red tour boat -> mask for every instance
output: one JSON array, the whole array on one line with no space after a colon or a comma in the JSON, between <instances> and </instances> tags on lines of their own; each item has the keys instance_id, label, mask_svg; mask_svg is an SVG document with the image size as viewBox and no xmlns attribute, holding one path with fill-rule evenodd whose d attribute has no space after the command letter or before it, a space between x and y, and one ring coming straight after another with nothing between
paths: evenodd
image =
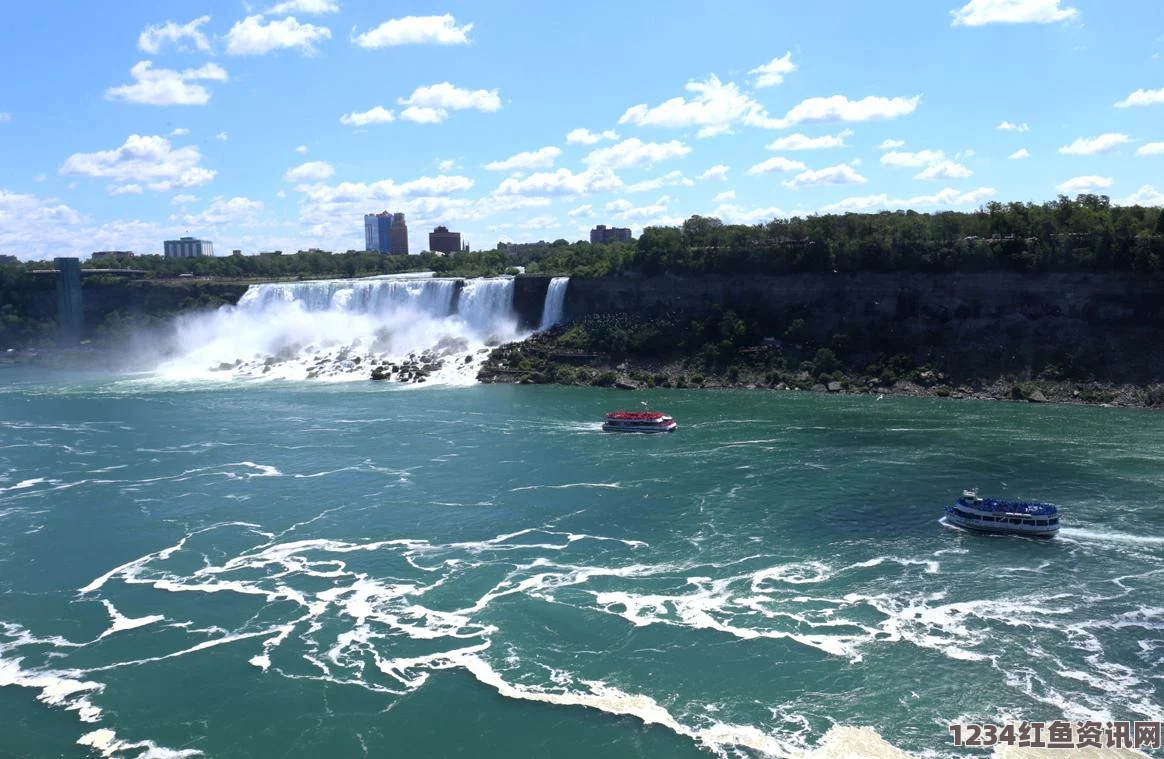
<instances>
[{"instance_id":1,"label":"red tour boat","mask_svg":"<svg viewBox=\"0 0 1164 759\"><path fill-rule=\"evenodd\" d=\"M675 430L677 425L673 418L660 412L647 410L638 412L624 411L616 411L607 413L602 429L609 432L662 433Z\"/></svg>"}]
</instances>

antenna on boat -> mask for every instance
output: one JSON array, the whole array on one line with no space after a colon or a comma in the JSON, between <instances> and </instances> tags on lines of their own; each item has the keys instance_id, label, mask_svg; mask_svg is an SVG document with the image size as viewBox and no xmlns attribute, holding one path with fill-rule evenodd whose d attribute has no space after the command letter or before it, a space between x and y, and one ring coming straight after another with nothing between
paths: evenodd
<instances>
[{"instance_id":1,"label":"antenna on boat","mask_svg":"<svg viewBox=\"0 0 1164 759\"><path fill-rule=\"evenodd\" d=\"M640 401L640 404L644 407L642 408L650 410L649 409L648 403L645 401Z\"/></svg>"}]
</instances>

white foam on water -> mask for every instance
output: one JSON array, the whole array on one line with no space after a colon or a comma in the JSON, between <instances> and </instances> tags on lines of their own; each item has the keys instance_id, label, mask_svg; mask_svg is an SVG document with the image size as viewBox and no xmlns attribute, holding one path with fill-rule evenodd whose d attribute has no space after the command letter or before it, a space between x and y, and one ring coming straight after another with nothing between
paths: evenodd
<instances>
[{"instance_id":1,"label":"white foam on water","mask_svg":"<svg viewBox=\"0 0 1164 759\"><path fill-rule=\"evenodd\" d=\"M513 699L533 701L561 706L576 706L590 708L617 716L633 717L648 725L658 725L690 739L721 755L728 748L746 748L772 757L794 757L799 753L783 742L755 727L717 722L706 728L695 728L682 724L664 707L650 696L628 693L601 681L587 680L579 682L586 690L552 690L535 686L520 685L508 682L485 660L470 649L446 654L449 665L461 667L469 672L480 682L493 688L502 696Z\"/></svg>"},{"instance_id":2,"label":"white foam on water","mask_svg":"<svg viewBox=\"0 0 1164 759\"><path fill-rule=\"evenodd\" d=\"M23 480L12 486L4 488L0 488L0 493L27 489L42 483L49 482L55 483L60 481L50 481L45 478L34 478L32 479Z\"/></svg>"},{"instance_id":3,"label":"white foam on water","mask_svg":"<svg viewBox=\"0 0 1164 759\"><path fill-rule=\"evenodd\" d=\"M139 628L165 619L164 615L149 615L138 618L128 618L121 614L115 606L108 599L101 599L111 618L111 627L100 634L98 640L118 632Z\"/></svg>"},{"instance_id":4,"label":"white foam on water","mask_svg":"<svg viewBox=\"0 0 1164 759\"><path fill-rule=\"evenodd\" d=\"M85 734L77 740L77 744L91 748L103 757L113 759L120 754L131 751L139 751L133 759L182 759L189 757L202 755L201 751L190 749L175 750L159 746L151 741L130 742L119 739L113 729L102 728Z\"/></svg>"},{"instance_id":5,"label":"white foam on water","mask_svg":"<svg viewBox=\"0 0 1164 759\"><path fill-rule=\"evenodd\" d=\"M582 482L580 483L571 483L560 485L534 485L511 488L509 492L516 492L546 489L565 489L584 488L607 489L620 489L623 487L621 483L616 482L612 483L594 483Z\"/></svg>"},{"instance_id":6,"label":"white foam on water","mask_svg":"<svg viewBox=\"0 0 1164 759\"><path fill-rule=\"evenodd\" d=\"M165 571L164 562L177 551L193 551L190 538L219 524L185 536L177 544L126 563L91 582L82 592L97 592L113 577L168 592L235 593L295 605L300 615L257 630L253 620L238 631L214 630L212 638L158 657L113 665L124 666L189 655L212 647L261 638L261 648L248 658L250 665L279 676L351 684L384 694L403 694L424 686L436 671L461 667L505 697L565 706L581 706L662 726L722 756L753 752L774 757L907 757L868 728L834 726L816 748L808 750L809 727L783 728L715 721L715 710L700 707L675 715L654 698L549 667L549 681L521 677L518 683L495 667L518 668L521 658L511 648L502 664L487 656L500 630L477 615L502 598L524 597L617 615L636 627L658 624L715 631L741 640L784 639L851 662L861 661L864 646L906 642L957 660L985 663L1005 675L1009 688L1076 718L1110 715L1110 704L1151 715L1150 687L1130 669L1106 662L1086 622L1070 630L1068 596L950 601L943 592L918 593L894 587L872 594L853 592L829 599L826 591L793 595L856 572L864 583L871 569L911 579L940 572L936 560L883 555L845 565L820 561L784 563L717 578L690 575L694 567L721 567L768 558L757 555L722 563L628 564L604 567L570 563L572 547L591 541L620 544L633 551L647 546L640 541L537 527L517 530L481 540L443 544L405 538L364 542L317 538L283 541L282 536L325 516L325 512L278 533L263 533L249 523L230 523L267 540L217 563L205 556L203 566L182 577ZM1038 672L1010 666L990 645L1000 626L1068 636L1072 648L1091 652L1083 666L1040 659ZM469 577L480 567L504 567L505 575L463 608L445 609L425 598L449 596L432 591ZM376 577L359 570L363 555L381 551L424 572L420 577ZM1160 609L1144 607L1112 620L1112 624L1153 629L1164 623ZM301 641L293 655L319 670L304 676L277 659L286 641ZM678 581L676 591L635 592L637 582ZM513 552L526 549L542 552L531 558ZM798 725L793 715L775 722ZM614 578L592 590L587 583ZM115 628L120 615L108 604ZM868 622L871 609L884 618ZM297 587L296 577L313 580Z\"/></svg>"},{"instance_id":7,"label":"white foam on water","mask_svg":"<svg viewBox=\"0 0 1164 759\"><path fill-rule=\"evenodd\" d=\"M10 656L10 652L29 644L51 644L58 647L69 648L81 646L59 637L38 638L19 625L2 621L3 632L10 640L0 642L0 687L11 686L25 687L39 691L36 698L43 703L76 712L82 722L97 722L101 717L103 711L92 703L90 696L100 693L106 687L101 683L85 679L85 673L75 670L27 670L22 667L23 658Z\"/></svg>"}]
</instances>

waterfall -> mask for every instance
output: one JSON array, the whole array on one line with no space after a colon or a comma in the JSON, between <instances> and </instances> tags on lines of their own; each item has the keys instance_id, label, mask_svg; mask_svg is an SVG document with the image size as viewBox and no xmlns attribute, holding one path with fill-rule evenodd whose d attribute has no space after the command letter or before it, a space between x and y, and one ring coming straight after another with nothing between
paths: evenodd
<instances>
[{"instance_id":1,"label":"waterfall","mask_svg":"<svg viewBox=\"0 0 1164 759\"><path fill-rule=\"evenodd\" d=\"M426 380L464 383L475 381L476 371L491 345L522 338L513 306L514 282L510 277L463 279L397 275L373 278L251 285L236 306L225 306L214 312L179 317L172 345L166 346L167 358L159 367L160 374L172 378L205 378L366 379L374 365L423 364Z\"/></svg>"},{"instance_id":2,"label":"waterfall","mask_svg":"<svg viewBox=\"0 0 1164 759\"><path fill-rule=\"evenodd\" d=\"M539 331L544 331L554 326L562 320L564 308L565 298L569 282L569 277L554 277L548 287Z\"/></svg>"}]
</instances>

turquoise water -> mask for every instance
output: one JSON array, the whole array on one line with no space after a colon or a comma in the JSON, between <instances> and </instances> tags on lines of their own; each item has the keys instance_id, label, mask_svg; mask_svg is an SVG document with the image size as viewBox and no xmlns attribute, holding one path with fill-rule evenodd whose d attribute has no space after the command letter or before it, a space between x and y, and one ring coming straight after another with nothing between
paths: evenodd
<instances>
[{"instance_id":1,"label":"turquoise water","mask_svg":"<svg viewBox=\"0 0 1164 759\"><path fill-rule=\"evenodd\" d=\"M765 392L617 392L546 387L390 388L373 383L176 385L6 370L0 399L0 756L64 756L357 757L366 756L579 757L792 755L817 748L835 726L868 727L899 749L926 755L955 754L946 726L953 720L1163 718L1164 416L1146 411ZM1047 500L1063 506L1065 529L1053 542L973 536L940 525L942 505L972 485L996 496ZM681 429L668 437L600 433L603 412L644 399L676 416Z\"/></svg>"}]
</instances>

